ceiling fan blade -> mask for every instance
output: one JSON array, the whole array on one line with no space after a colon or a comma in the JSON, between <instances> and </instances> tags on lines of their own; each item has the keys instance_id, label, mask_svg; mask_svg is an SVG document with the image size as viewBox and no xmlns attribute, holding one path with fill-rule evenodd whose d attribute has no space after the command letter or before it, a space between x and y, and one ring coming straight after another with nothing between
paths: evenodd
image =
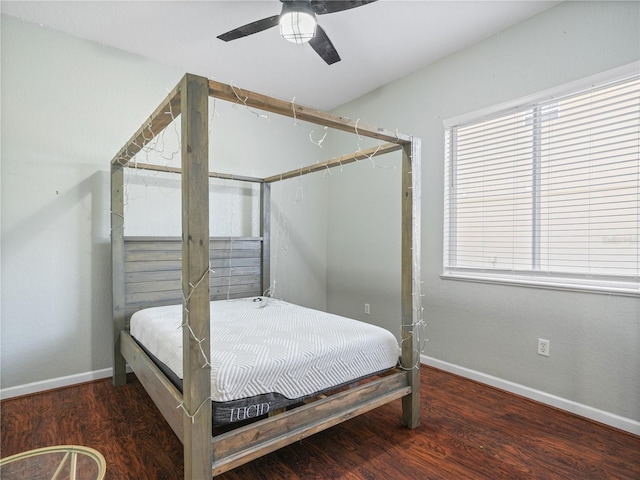
<instances>
[{"instance_id":1,"label":"ceiling fan blade","mask_svg":"<svg viewBox=\"0 0 640 480\"><path fill-rule=\"evenodd\" d=\"M341 59L335 48L324 30L318 24L316 27L316 35L308 42L311 46L328 65L331 65L341 60Z\"/></svg>"},{"instance_id":2,"label":"ceiling fan blade","mask_svg":"<svg viewBox=\"0 0 640 480\"><path fill-rule=\"evenodd\" d=\"M259 20L240 27L220 35L217 38L226 42L247 36L256 33L260 32L278 25L280 15L277 15Z\"/></svg>"},{"instance_id":3,"label":"ceiling fan blade","mask_svg":"<svg viewBox=\"0 0 640 480\"><path fill-rule=\"evenodd\" d=\"M334 13L358 7L377 1L378 0L356 0L352 1L324 0L311 0L311 7L316 14L320 15Z\"/></svg>"}]
</instances>

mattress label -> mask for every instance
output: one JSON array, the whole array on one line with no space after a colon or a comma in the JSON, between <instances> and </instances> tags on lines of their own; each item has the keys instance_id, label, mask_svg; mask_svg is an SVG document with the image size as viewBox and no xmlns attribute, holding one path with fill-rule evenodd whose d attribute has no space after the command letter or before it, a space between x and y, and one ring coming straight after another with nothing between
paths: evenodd
<instances>
[{"instance_id":1,"label":"mattress label","mask_svg":"<svg viewBox=\"0 0 640 480\"><path fill-rule=\"evenodd\" d=\"M261 403L252 405L230 409L230 418L229 423L233 422L252 418L260 416L268 413L270 408L269 403Z\"/></svg>"}]
</instances>

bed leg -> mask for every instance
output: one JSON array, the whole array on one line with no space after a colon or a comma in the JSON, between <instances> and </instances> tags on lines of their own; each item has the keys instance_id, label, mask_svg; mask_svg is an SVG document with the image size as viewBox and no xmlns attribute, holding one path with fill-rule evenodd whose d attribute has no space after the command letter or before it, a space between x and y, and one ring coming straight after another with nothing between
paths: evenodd
<instances>
[{"instance_id":1,"label":"bed leg","mask_svg":"<svg viewBox=\"0 0 640 480\"><path fill-rule=\"evenodd\" d=\"M112 382L114 386L118 386L126 384L126 361L120 352L120 345L119 334L117 341L114 337L114 342L118 342L114 346L114 350L113 373Z\"/></svg>"},{"instance_id":2,"label":"bed leg","mask_svg":"<svg viewBox=\"0 0 640 480\"><path fill-rule=\"evenodd\" d=\"M418 427L420 423L420 372L418 368L414 368L408 373L412 389L412 393L402 398L402 424L411 429L414 429Z\"/></svg>"}]
</instances>

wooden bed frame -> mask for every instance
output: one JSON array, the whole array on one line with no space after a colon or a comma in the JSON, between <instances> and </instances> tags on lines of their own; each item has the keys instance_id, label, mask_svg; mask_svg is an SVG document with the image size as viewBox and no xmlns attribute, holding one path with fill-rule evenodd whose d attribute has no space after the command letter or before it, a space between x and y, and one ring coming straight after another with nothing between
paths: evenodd
<instances>
[{"instance_id":1,"label":"wooden bed frame","mask_svg":"<svg viewBox=\"0 0 640 480\"><path fill-rule=\"evenodd\" d=\"M113 384L126 384L126 365L130 366L184 446L184 473L186 479L205 478L221 473L389 402L402 398L402 423L411 429L419 425L419 365L418 338L413 333L420 320L419 277L420 251L420 139L380 129L367 127L357 122L192 75L187 73L111 162L111 200L114 342ZM229 287L216 291L215 282L233 286L232 296L257 296L269 287L270 187L272 183L402 149L402 200L401 281L402 365L408 367L333 395L216 436L212 436L210 377L210 366L203 367L202 355L210 356L209 342L200 340L210 338L210 299L226 297ZM267 178L254 178L209 172L208 137L208 99L215 98L388 142L380 146ZM131 238L124 241L124 169L129 167L177 173L182 177L182 238ZM128 319L135 310L145 307L180 302L184 304L183 351L183 395L160 371L128 333ZM255 182L261 186L262 208L261 238L249 239L209 239L209 177ZM179 115L181 124L181 168L132 163L135 155ZM221 260L231 262L251 258L251 266L261 265L259 270L220 267L217 276L209 273L217 251Z\"/></svg>"}]
</instances>

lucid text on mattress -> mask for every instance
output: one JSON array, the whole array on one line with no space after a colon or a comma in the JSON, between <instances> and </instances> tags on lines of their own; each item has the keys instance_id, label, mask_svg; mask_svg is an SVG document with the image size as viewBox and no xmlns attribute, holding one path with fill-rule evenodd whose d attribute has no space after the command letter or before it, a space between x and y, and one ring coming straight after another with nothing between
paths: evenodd
<instances>
[{"instance_id":1,"label":"lucid text on mattress","mask_svg":"<svg viewBox=\"0 0 640 480\"><path fill-rule=\"evenodd\" d=\"M244 420L260 416L268 413L270 408L269 403L260 403L253 405L235 408L230 408L230 422Z\"/></svg>"}]
</instances>

